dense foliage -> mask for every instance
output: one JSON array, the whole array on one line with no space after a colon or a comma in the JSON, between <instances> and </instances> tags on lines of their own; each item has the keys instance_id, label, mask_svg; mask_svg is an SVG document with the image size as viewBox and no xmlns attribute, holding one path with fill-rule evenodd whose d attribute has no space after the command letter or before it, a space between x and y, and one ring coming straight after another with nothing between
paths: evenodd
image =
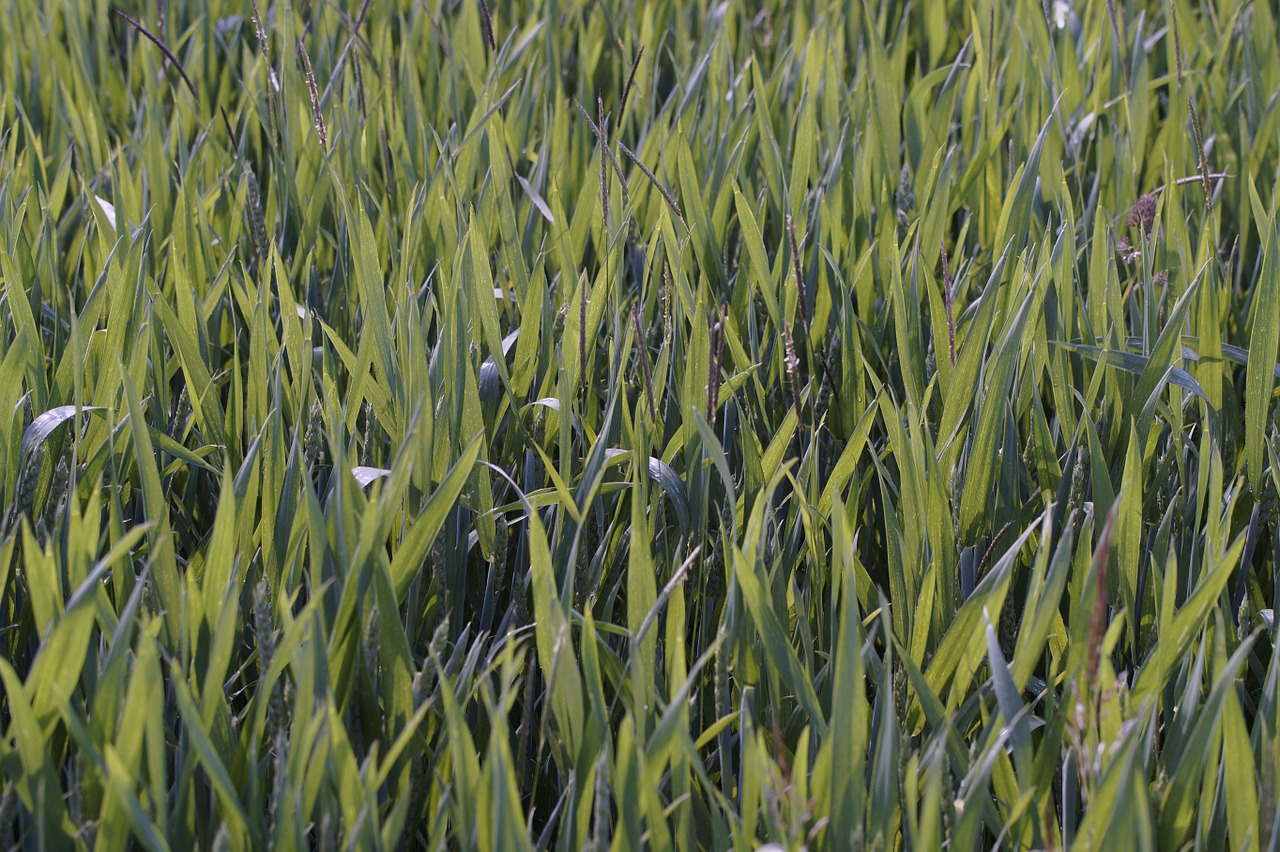
<instances>
[{"instance_id":1,"label":"dense foliage","mask_svg":"<svg viewBox=\"0 0 1280 852\"><path fill-rule=\"evenodd\" d=\"M1230 1L684 2L664 0L446 0L371 2L4 0L0 36L0 845L33 848L756 848L1158 848L1280 847L1280 701L1275 627L1280 471L1274 401L1280 321L1280 40L1271 3Z\"/></svg>"}]
</instances>

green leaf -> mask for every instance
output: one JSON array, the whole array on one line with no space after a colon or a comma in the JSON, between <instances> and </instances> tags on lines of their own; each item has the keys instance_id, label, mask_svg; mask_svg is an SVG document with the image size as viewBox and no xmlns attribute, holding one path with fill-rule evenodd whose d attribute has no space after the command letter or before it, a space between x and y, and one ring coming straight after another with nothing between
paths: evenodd
<instances>
[{"instance_id":1,"label":"green leaf","mask_svg":"<svg viewBox=\"0 0 1280 852\"><path fill-rule=\"evenodd\" d=\"M1280 344L1280 239L1274 217L1265 223L1259 222L1259 227L1263 229L1262 272L1255 285L1256 303L1246 371L1244 402L1244 431L1245 449L1244 458L1251 489L1258 495L1266 470L1263 464L1263 448L1266 437L1265 430L1270 409L1277 349Z\"/></svg>"}]
</instances>

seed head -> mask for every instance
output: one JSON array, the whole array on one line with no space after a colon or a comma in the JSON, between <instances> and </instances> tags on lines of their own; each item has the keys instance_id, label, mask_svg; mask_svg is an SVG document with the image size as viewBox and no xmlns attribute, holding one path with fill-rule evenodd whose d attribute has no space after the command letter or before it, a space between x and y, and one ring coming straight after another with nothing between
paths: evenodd
<instances>
[{"instance_id":1,"label":"seed head","mask_svg":"<svg viewBox=\"0 0 1280 852\"><path fill-rule=\"evenodd\" d=\"M246 158L244 165L244 175L246 183L246 215L248 219L253 255L260 260L266 259L270 244L270 240L266 226L255 172Z\"/></svg>"},{"instance_id":2,"label":"seed head","mask_svg":"<svg viewBox=\"0 0 1280 852\"><path fill-rule=\"evenodd\" d=\"M34 507L35 496L44 456L44 450L42 445L37 445L34 449L21 469L16 485L14 509L15 518L19 515L30 515Z\"/></svg>"},{"instance_id":3,"label":"seed head","mask_svg":"<svg viewBox=\"0 0 1280 852\"><path fill-rule=\"evenodd\" d=\"M1149 233L1155 219L1157 210L1157 199L1154 193L1148 193L1141 196L1131 209L1128 216L1128 224L1133 227L1139 228L1144 232Z\"/></svg>"},{"instance_id":4,"label":"seed head","mask_svg":"<svg viewBox=\"0 0 1280 852\"><path fill-rule=\"evenodd\" d=\"M486 0L478 0L479 9L481 14L485 39L487 44L491 51L496 52L496 43L493 29L491 12Z\"/></svg>"},{"instance_id":5,"label":"seed head","mask_svg":"<svg viewBox=\"0 0 1280 852\"><path fill-rule=\"evenodd\" d=\"M297 43L297 53L303 67L304 75L307 81L315 127L323 150L327 153L328 147L326 126L323 118L317 84L310 59L303 42L300 38Z\"/></svg>"},{"instance_id":6,"label":"seed head","mask_svg":"<svg viewBox=\"0 0 1280 852\"><path fill-rule=\"evenodd\" d=\"M707 422L714 427L719 401L719 388L723 354L724 330L724 311L721 307L719 320L712 326L708 376L706 391L707 397Z\"/></svg>"},{"instance_id":7,"label":"seed head","mask_svg":"<svg viewBox=\"0 0 1280 852\"><path fill-rule=\"evenodd\" d=\"M801 400L799 376L799 360L796 355L792 332L792 327L789 320L783 319L784 362L790 381L791 392L798 419L802 419L803 415L801 405Z\"/></svg>"}]
</instances>

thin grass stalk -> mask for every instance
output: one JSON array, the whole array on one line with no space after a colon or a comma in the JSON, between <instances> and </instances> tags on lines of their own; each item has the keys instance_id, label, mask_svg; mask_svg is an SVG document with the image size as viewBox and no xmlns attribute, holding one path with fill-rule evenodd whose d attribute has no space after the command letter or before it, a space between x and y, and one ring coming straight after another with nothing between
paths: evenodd
<instances>
[{"instance_id":1,"label":"thin grass stalk","mask_svg":"<svg viewBox=\"0 0 1280 852\"><path fill-rule=\"evenodd\" d=\"M700 546L695 546L686 559L673 574L667 584L663 587L637 631L635 637L632 641L632 646L638 648L664 608L671 595L684 581L695 562L700 551Z\"/></svg>"},{"instance_id":2,"label":"thin grass stalk","mask_svg":"<svg viewBox=\"0 0 1280 852\"><path fill-rule=\"evenodd\" d=\"M644 52L644 45L641 45L633 58L627 79L621 95L618 114L618 122L619 132L621 132L622 126L637 70Z\"/></svg>"},{"instance_id":3,"label":"thin grass stalk","mask_svg":"<svg viewBox=\"0 0 1280 852\"><path fill-rule=\"evenodd\" d=\"M149 31L144 25L118 8L113 8L114 13L121 18L156 46L162 53L165 59L172 63L187 87L195 102L199 103L199 97L192 81L185 69L170 50L162 39Z\"/></svg>"},{"instance_id":4,"label":"thin grass stalk","mask_svg":"<svg viewBox=\"0 0 1280 852\"><path fill-rule=\"evenodd\" d=\"M351 24L351 28L353 37L358 36L358 32L363 24L372 0L363 0L360 8L355 19Z\"/></svg>"},{"instance_id":5,"label":"thin grass stalk","mask_svg":"<svg viewBox=\"0 0 1280 852\"><path fill-rule=\"evenodd\" d=\"M423 7L426 12L426 16L433 30L442 53L447 62L451 60L450 54L442 31L439 24L426 6L425 0L423 0Z\"/></svg>"},{"instance_id":6,"label":"thin grass stalk","mask_svg":"<svg viewBox=\"0 0 1280 852\"><path fill-rule=\"evenodd\" d=\"M588 283L584 273L580 279L578 352L579 360L579 370L580 388L585 390L587 386L587 343L586 339L587 333L587 292Z\"/></svg>"},{"instance_id":7,"label":"thin grass stalk","mask_svg":"<svg viewBox=\"0 0 1280 852\"><path fill-rule=\"evenodd\" d=\"M955 367L956 356L955 335L952 299L952 283L949 272L948 255L944 239L941 244L941 255L943 286L943 292L949 343L950 366Z\"/></svg>"},{"instance_id":8,"label":"thin grass stalk","mask_svg":"<svg viewBox=\"0 0 1280 852\"><path fill-rule=\"evenodd\" d=\"M621 151L634 163L657 190L679 221L688 228L679 206L674 197L651 170L645 165L635 153L619 140L618 144Z\"/></svg>"},{"instance_id":9,"label":"thin grass stalk","mask_svg":"<svg viewBox=\"0 0 1280 852\"><path fill-rule=\"evenodd\" d=\"M167 18L165 4L165 0L156 0L156 31L161 40L167 42ZM168 61L164 60L167 68Z\"/></svg>"},{"instance_id":10,"label":"thin grass stalk","mask_svg":"<svg viewBox=\"0 0 1280 852\"><path fill-rule=\"evenodd\" d=\"M991 559L994 555L996 546L1006 533L1012 528L1013 522L1009 521L1004 524L992 539L984 553L982 560L981 560L975 573L975 582L980 582L984 576Z\"/></svg>"},{"instance_id":11,"label":"thin grass stalk","mask_svg":"<svg viewBox=\"0 0 1280 852\"><path fill-rule=\"evenodd\" d=\"M586 121L596 139L598 144L603 150L601 156L607 158L620 183L623 201L623 209L630 208L630 201L627 181L622 171L620 164L608 144L605 117L602 115L598 123L591 118L576 98L574 103L580 114ZM597 105L602 107L602 101Z\"/></svg>"},{"instance_id":12,"label":"thin grass stalk","mask_svg":"<svg viewBox=\"0 0 1280 852\"><path fill-rule=\"evenodd\" d=\"M1157 195L1166 190L1170 185L1177 186L1183 186L1195 183L1203 183L1203 175L1197 173L1196 175L1188 176L1177 179L1168 184L1163 184L1152 189L1150 194ZM1219 180L1232 178L1236 175L1226 172L1212 172L1207 176L1212 180Z\"/></svg>"},{"instance_id":13,"label":"thin grass stalk","mask_svg":"<svg viewBox=\"0 0 1280 852\"><path fill-rule=\"evenodd\" d=\"M603 233L603 248L606 271L606 279L608 276L608 266L610 235L609 194L607 164L608 156L608 146L606 142L605 118L602 99L598 94L598 125L597 140L599 152L599 175Z\"/></svg>"},{"instance_id":14,"label":"thin grass stalk","mask_svg":"<svg viewBox=\"0 0 1280 852\"><path fill-rule=\"evenodd\" d=\"M1107 6L1114 37L1118 48L1122 43L1118 21L1118 15L1114 0L1107 0Z\"/></svg>"},{"instance_id":15,"label":"thin grass stalk","mask_svg":"<svg viewBox=\"0 0 1280 852\"><path fill-rule=\"evenodd\" d=\"M638 351L644 389L651 421L656 423L657 419L652 386L652 379L648 357L647 340L643 330L642 320L639 307L633 305L632 316L636 335Z\"/></svg>"}]
</instances>

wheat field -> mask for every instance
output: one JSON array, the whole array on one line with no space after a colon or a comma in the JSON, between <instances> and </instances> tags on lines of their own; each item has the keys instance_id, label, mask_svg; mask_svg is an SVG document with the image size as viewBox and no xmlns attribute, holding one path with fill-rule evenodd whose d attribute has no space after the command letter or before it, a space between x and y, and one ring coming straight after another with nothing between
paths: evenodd
<instances>
[{"instance_id":1,"label":"wheat field","mask_svg":"<svg viewBox=\"0 0 1280 852\"><path fill-rule=\"evenodd\" d=\"M0 849L131 849L1233 849L1280 849L1280 667L1274 618L1280 550L1280 439L1275 422L1280 330L1280 10L1258 0L921 0L326 0L2 0L0 20Z\"/></svg>"}]
</instances>

